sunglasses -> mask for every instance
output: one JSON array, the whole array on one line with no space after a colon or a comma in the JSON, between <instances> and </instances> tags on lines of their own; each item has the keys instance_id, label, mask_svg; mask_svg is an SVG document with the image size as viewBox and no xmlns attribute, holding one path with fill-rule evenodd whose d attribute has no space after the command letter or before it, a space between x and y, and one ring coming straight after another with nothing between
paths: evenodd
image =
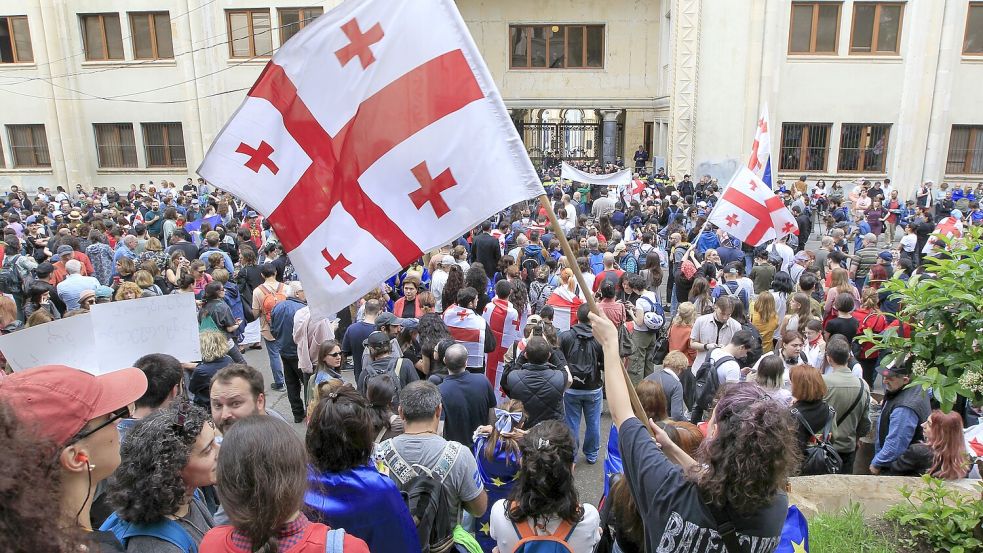
<instances>
[{"instance_id":1,"label":"sunglasses","mask_svg":"<svg viewBox=\"0 0 983 553\"><path fill-rule=\"evenodd\" d=\"M69 441L69 445L80 441L97 432L107 426L116 422L117 421L130 415L129 406L124 406L111 413L109 419L92 429L78 433L76 436Z\"/></svg>"},{"instance_id":2,"label":"sunglasses","mask_svg":"<svg viewBox=\"0 0 983 553\"><path fill-rule=\"evenodd\" d=\"M334 353L327 353L326 356L331 357L339 357L343 354L340 352L336 352Z\"/></svg>"}]
</instances>

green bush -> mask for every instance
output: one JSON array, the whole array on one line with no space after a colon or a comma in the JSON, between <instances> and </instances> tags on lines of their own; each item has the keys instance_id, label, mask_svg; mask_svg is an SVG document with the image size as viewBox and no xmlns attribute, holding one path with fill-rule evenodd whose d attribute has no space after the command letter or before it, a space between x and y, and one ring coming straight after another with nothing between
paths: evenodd
<instances>
[{"instance_id":1,"label":"green bush","mask_svg":"<svg viewBox=\"0 0 983 553\"><path fill-rule=\"evenodd\" d=\"M923 544L937 552L958 553L973 553L983 550L983 542L976 535L983 520L983 501L949 489L942 480L925 475L921 478L929 485L919 491L913 492L906 486L901 487L901 493L907 502L898 504L886 513L885 518L897 523L902 532L908 534L908 538L902 538L902 542L913 547ZM979 486L983 492L983 482Z\"/></svg>"},{"instance_id":2,"label":"green bush","mask_svg":"<svg viewBox=\"0 0 983 553\"><path fill-rule=\"evenodd\" d=\"M894 553L898 550L887 538L870 526L864 518L862 509L859 504L853 503L839 512L821 514L812 519L809 523L809 540L810 550L819 553Z\"/></svg>"}]
</instances>

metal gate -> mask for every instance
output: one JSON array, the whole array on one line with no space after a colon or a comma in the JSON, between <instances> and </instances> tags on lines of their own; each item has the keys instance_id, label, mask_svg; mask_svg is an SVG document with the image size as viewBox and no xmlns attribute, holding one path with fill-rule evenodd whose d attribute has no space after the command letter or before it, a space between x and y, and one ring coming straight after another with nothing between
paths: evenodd
<instances>
[{"instance_id":1,"label":"metal gate","mask_svg":"<svg viewBox=\"0 0 983 553\"><path fill-rule=\"evenodd\" d=\"M519 123L518 129L531 159L535 162L541 162L548 155L554 159L565 160L597 160L601 158L602 128L601 123ZM619 122L616 142L618 155L621 155L623 132L623 126Z\"/></svg>"}]
</instances>

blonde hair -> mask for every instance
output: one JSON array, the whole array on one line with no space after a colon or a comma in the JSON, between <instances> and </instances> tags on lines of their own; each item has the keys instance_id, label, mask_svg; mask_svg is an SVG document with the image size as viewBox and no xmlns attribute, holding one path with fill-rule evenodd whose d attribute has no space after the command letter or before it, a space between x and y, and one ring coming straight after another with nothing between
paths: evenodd
<instances>
[{"instance_id":1,"label":"blonde hair","mask_svg":"<svg viewBox=\"0 0 983 553\"><path fill-rule=\"evenodd\" d=\"M838 267L833 269L831 279L831 288L837 289L839 293L848 293L853 294L854 288L849 279L849 273L845 268Z\"/></svg>"},{"instance_id":2,"label":"blonde hair","mask_svg":"<svg viewBox=\"0 0 983 553\"><path fill-rule=\"evenodd\" d=\"M150 272L141 269L135 272L133 278L133 282L142 289L148 288L154 285L154 281L153 277Z\"/></svg>"},{"instance_id":3,"label":"blonde hair","mask_svg":"<svg viewBox=\"0 0 983 553\"><path fill-rule=\"evenodd\" d=\"M128 299L125 296L127 292L132 292L135 296L135 298L140 298L143 291L138 285L132 282L123 282L118 289L114 297L114 301L122 301Z\"/></svg>"},{"instance_id":4,"label":"blonde hair","mask_svg":"<svg viewBox=\"0 0 983 553\"><path fill-rule=\"evenodd\" d=\"M160 252L164 250L161 243L156 237L152 237L147 240L147 242L145 246L145 250L155 252Z\"/></svg>"},{"instance_id":5,"label":"blonde hair","mask_svg":"<svg viewBox=\"0 0 983 553\"><path fill-rule=\"evenodd\" d=\"M327 395L337 390L346 385L342 380L336 379L330 379L314 386L311 400L308 404L308 420L312 417L314 410L323 398L327 397Z\"/></svg>"},{"instance_id":6,"label":"blonde hair","mask_svg":"<svg viewBox=\"0 0 983 553\"><path fill-rule=\"evenodd\" d=\"M680 325L691 326L695 323L696 313L695 305L691 302L687 301L679 304L676 317L672 321L672 325Z\"/></svg>"},{"instance_id":7,"label":"blonde hair","mask_svg":"<svg viewBox=\"0 0 983 553\"><path fill-rule=\"evenodd\" d=\"M689 367L689 359L684 352L677 350L673 350L667 354L663 361L663 366L674 370L678 369L681 370Z\"/></svg>"},{"instance_id":8,"label":"blonde hair","mask_svg":"<svg viewBox=\"0 0 983 553\"><path fill-rule=\"evenodd\" d=\"M759 318L759 322L767 322L777 318L776 306L774 296L769 291L765 291L758 295L754 305L754 312Z\"/></svg>"},{"instance_id":9,"label":"blonde hair","mask_svg":"<svg viewBox=\"0 0 983 553\"><path fill-rule=\"evenodd\" d=\"M211 362L222 358L229 351L228 340L224 333L216 331L207 331L199 333L199 339L202 358L202 362Z\"/></svg>"}]
</instances>

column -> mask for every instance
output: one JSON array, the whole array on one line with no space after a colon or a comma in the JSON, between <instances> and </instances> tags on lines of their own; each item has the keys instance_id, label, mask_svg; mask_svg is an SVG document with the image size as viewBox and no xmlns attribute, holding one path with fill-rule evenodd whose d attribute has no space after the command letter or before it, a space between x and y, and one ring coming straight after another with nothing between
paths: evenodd
<instances>
[{"instance_id":1,"label":"column","mask_svg":"<svg viewBox=\"0 0 983 553\"><path fill-rule=\"evenodd\" d=\"M617 139L617 119L621 111L619 110L601 110L602 116L602 162L606 164L615 162L617 155L616 151Z\"/></svg>"}]
</instances>

